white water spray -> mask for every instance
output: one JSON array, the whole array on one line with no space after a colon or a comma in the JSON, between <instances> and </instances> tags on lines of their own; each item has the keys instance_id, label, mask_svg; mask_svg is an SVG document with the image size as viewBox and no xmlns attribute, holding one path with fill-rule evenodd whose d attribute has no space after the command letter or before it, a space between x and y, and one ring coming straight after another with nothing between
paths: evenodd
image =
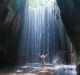
<instances>
[{"instance_id":1,"label":"white water spray","mask_svg":"<svg viewBox=\"0 0 80 75\"><path fill-rule=\"evenodd\" d=\"M48 57L46 58L46 62L51 62L49 61L53 62L54 61L55 63L59 60L57 59L56 59L56 55L59 55L60 45L60 34L59 29L61 24L62 26L62 22L60 16L60 11L57 4L56 0L45 0L45 2L43 3L44 4L37 7L29 5L29 1L26 2L26 5L24 15L25 13L24 25L21 39L20 48L21 53L19 54L21 54L20 57L26 57L26 62L30 62L34 63L39 62L39 58L37 54L38 53L49 53ZM54 60L53 61L54 56L56 60Z\"/></svg>"}]
</instances>

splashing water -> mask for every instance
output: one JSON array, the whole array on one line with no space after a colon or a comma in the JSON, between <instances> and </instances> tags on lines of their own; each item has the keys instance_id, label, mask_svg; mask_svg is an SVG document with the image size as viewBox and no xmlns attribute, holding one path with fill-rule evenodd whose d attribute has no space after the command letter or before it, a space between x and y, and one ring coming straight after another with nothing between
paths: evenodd
<instances>
[{"instance_id":1,"label":"splashing water","mask_svg":"<svg viewBox=\"0 0 80 75\"><path fill-rule=\"evenodd\" d=\"M59 58L54 58L52 64L57 65Z\"/></svg>"},{"instance_id":2,"label":"splashing water","mask_svg":"<svg viewBox=\"0 0 80 75\"><path fill-rule=\"evenodd\" d=\"M38 57L37 53L44 53L44 54L48 53L48 55L46 59L46 62L54 62L52 61L57 62L58 59L57 59L54 61L53 59L55 56L55 59L57 54L58 56L61 49L60 42L60 34L59 30L61 27L59 26L63 24L62 23L60 16L60 11L57 4L56 0L55 1L51 0L47 0L48 2L44 5L34 8L31 8L31 6L29 6L29 2L27 1L25 8L25 13L24 11L25 16L23 30L21 38L20 46L19 50L20 48L19 52L20 50L19 54L21 58L25 58L24 57L26 58L26 62L29 63L29 62L34 63L39 62L39 55Z\"/></svg>"}]
</instances>

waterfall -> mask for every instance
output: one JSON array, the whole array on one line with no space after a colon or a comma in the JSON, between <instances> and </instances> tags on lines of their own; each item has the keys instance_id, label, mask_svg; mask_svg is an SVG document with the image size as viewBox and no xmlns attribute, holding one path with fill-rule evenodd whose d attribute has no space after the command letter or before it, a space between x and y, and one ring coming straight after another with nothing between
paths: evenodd
<instances>
[{"instance_id":1,"label":"waterfall","mask_svg":"<svg viewBox=\"0 0 80 75\"><path fill-rule=\"evenodd\" d=\"M56 58L59 60L55 60L56 62L60 60L62 56L61 55L62 48L61 45L61 40L60 35L61 37L60 30L60 29L63 24L61 20L60 13L60 11L57 4L56 0L47 0L50 2L46 2L44 5L40 6L34 8L30 7L28 1L26 3L24 14L25 15L24 18L24 22L23 29L22 33L21 38L19 49L20 53L19 51L19 57L22 58L26 58L26 63L37 63L35 62L39 63L39 58L38 53L43 54L41 53L46 54L48 53L48 55L46 59L46 62L53 62L55 57Z\"/></svg>"}]
</instances>

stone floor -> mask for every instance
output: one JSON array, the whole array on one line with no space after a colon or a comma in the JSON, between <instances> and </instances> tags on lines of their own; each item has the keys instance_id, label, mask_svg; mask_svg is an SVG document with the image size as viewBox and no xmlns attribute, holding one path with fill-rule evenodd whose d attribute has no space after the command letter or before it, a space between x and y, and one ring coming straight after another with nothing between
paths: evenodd
<instances>
[{"instance_id":1,"label":"stone floor","mask_svg":"<svg viewBox=\"0 0 80 75\"><path fill-rule=\"evenodd\" d=\"M16 69L15 69L11 71L10 71L6 72L8 71L0 72L0 75L77 75L76 68L76 66L74 65L56 65L54 66L50 64L47 64L43 67L39 66L41 65L35 64L28 64L24 66L17 66Z\"/></svg>"}]
</instances>

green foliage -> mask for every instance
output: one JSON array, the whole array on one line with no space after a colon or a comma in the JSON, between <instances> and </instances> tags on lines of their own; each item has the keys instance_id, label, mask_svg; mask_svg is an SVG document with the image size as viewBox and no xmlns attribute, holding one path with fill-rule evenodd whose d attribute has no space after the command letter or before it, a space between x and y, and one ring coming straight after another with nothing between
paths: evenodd
<instances>
[{"instance_id":1,"label":"green foliage","mask_svg":"<svg viewBox=\"0 0 80 75\"><path fill-rule=\"evenodd\" d=\"M35 8L42 5L47 1L45 0L29 0L29 6L33 8Z\"/></svg>"}]
</instances>

